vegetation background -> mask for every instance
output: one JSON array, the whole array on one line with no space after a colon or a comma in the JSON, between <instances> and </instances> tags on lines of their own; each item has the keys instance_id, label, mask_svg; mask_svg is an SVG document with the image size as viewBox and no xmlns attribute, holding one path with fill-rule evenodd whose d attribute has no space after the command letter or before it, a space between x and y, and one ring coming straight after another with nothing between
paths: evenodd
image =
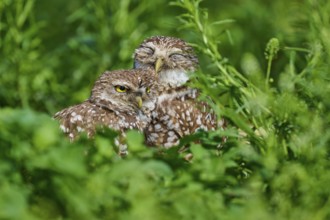
<instances>
[{"instance_id":1,"label":"vegetation background","mask_svg":"<svg viewBox=\"0 0 330 220\"><path fill-rule=\"evenodd\" d=\"M0 219L252 219L330 219L330 113L330 2L326 0L229 1L193 0L178 0L171 3L165 0L78 1L56 0L0 0ZM59 130L58 123L50 118L58 110L86 99L95 79L105 70L132 68L132 53L142 40L153 35L164 35L180 37L193 44L199 56L201 67L193 84L215 101L212 105L218 114L227 118L230 124L227 130L196 134L183 140L183 144L190 143L194 158L190 163L185 162L175 149L159 154L158 150L145 148L142 135L133 131L128 133L129 155L125 160L118 157L112 147L113 135L111 131L102 132L93 140L81 139L75 143L70 143ZM215 148L224 135L229 139L219 151ZM202 144L194 144L194 139L202 139Z\"/></svg>"}]
</instances>

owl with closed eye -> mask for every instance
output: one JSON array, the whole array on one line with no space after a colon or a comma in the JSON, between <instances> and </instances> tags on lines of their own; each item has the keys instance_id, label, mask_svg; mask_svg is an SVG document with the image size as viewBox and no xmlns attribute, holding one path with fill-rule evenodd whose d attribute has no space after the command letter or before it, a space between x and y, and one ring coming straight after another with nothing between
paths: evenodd
<instances>
[{"instance_id":1,"label":"owl with closed eye","mask_svg":"<svg viewBox=\"0 0 330 220\"><path fill-rule=\"evenodd\" d=\"M198 59L194 52L193 48L184 41L178 38L162 36L155 36L144 40L140 46L135 51L134 56L134 68L154 68L158 79L158 93L156 105L156 109L151 113L151 120L145 130L146 143L151 146L158 146L171 147L177 145L182 137L192 134L199 130L214 130L225 125L222 119L219 120L207 103L198 101L197 99L199 91L196 89L190 88L184 84L190 79L190 74L198 69Z\"/></svg>"},{"instance_id":2,"label":"owl with closed eye","mask_svg":"<svg viewBox=\"0 0 330 220\"><path fill-rule=\"evenodd\" d=\"M79 104L63 109L55 114L54 118L60 122L60 127L65 134L73 141L78 137L81 132L86 132L88 138L92 138L99 127L104 128L106 127L120 132L120 136L116 143L119 147L121 156L126 154L126 146L123 140L125 137L125 131L129 129L136 129L142 131L150 121L150 114L154 109L156 96L155 92L156 80L153 69L135 69L133 70L120 70L103 73L95 83L90 96L87 100Z\"/></svg>"},{"instance_id":3,"label":"owl with closed eye","mask_svg":"<svg viewBox=\"0 0 330 220\"><path fill-rule=\"evenodd\" d=\"M143 41L141 45L136 49L133 56L134 60L134 68L145 68L150 67L155 69L157 75L159 80L159 84L165 87L165 89L170 88L175 88L181 86L186 83L189 79L189 74L195 71L198 66L198 59L194 52L193 48L184 41L178 38L163 36L155 36L147 39Z\"/></svg>"}]
</instances>

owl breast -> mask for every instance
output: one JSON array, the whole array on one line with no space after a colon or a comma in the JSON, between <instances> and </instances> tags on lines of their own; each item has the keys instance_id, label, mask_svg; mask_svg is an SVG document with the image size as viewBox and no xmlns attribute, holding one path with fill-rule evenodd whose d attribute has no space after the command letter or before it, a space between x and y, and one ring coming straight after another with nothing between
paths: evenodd
<instances>
[{"instance_id":1,"label":"owl breast","mask_svg":"<svg viewBox=\"0 0 330 220\"><path fill-rule=\"evenodd\" d=\"M182 70L178 70L174 69L175 70L170 70L162 71L159 75L159 82L162 83L167 83L169 86L174 87L178 87L186 83L189 79L188 73Z\"/></svg>"}]
</instances>

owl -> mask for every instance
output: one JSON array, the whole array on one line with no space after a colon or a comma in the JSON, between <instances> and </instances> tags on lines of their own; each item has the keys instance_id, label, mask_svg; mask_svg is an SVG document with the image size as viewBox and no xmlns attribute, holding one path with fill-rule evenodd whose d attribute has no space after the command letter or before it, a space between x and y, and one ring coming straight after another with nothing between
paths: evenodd
<instances>
[{"instance_id":1,"label":"owl","mask_svg":"<svg viewBox=\"0 0 330 220\"><path fill-rule=\"evenodd\" d=\"M142 131L150 121L150 117L151 111L155 109L155 104L156 96L154 87L157 81L153 70L148 69L122 70L112 71L103 73L95 83L90 96L87 100L79 104L66 108L58 112L54 116L60 123L60 127L65 134L73 141L78 137L81 132L86 132L89 138L93 137L98 127L104 128L105 127L118 131L120 135L116 140L116 144L119 148L119 152L122 156L127 153L126 146L124 142L126 129L136 129Z\"/></svg>"},{"instance_id":2,"label":"owl","mask_svg":"<svg viewBox=\"0 0 330 220\"><path fill-rule=\"evenodd\" d=\"M141 45L136 49L133 55L134 61L134 68L144 68L149 67L154 68L158 76L159 83L166 88L175 88L181 86L186 83L189 79L189 73L194 72L198 66L198 59L194 52L193 48L184 41L178 38L162 36L155 36L147 39L143 41Z\"/></svg>"},{"instance_id":3,"label":"owl","mask_svg":"<svg viewBox=\"0 0 330 220\"><path fill-rule=\"evenodd\" d=\"M213 130L224 126L222 119L218 120L215 114L206 102L201 102L197 99L199 91L184 85L189 79L190 73L195 71L198 66L198 59L194 52L192 47L188 45L184 40L172 37L157 36L146 39L135 51L134 56L134 68L154 68L158 78L158 95L156 104L156 108L151 115L151 120L144 132L147 144L153 146L158 146L171 147L177 145L181 137L194 133L198 130Z\"/></svg>"},{"instance_id":4,"label":"owl","mask_svg":"<svg viewBox=\"0 0 330 220\"><path fill-rule=\"evenodd\" d=\"M206 131L215 130L219 128L224 129L226 125L226 121L222 118L218 119L216 115L207 103L198 101L192 99L182 98L182 100L176 99L169 99L163 100L157 104L156 108L151 115L151 121L145 129L144 132L146 140L146 144L150 146L161 146L168 148L178 145L181 138L187 135L189 135L201 130Z\"/></svg>"}]
</instances>

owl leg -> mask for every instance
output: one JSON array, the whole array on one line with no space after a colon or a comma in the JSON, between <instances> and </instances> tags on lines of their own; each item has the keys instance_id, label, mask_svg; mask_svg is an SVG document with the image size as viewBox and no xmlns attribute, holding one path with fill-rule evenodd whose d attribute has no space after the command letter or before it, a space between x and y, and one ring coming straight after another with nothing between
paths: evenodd
<instances>
[{"instance_id":1,"label":"owl leg","mask_svg":"<svg viewBox=\"0 0 330 220\"><path fill-rule=\"evenodd\" d=\"M182 146L178 151L178 153L183 155L183 159L187 161L187 162L191 162L193 158L193 154L190 152L189 151L190 144L189 144Z\"/></svg>"},{"instance_id":2,"label":"owl leg","mask_svg":"<svg viewBox=\"0 0 330 220\"><path fill-rule=\"evenodd\" d=\"M221 130L225 130L227 126L227 121L223 118L217 121L219 122L217 124L218 128L221 128ZM221 149L222 149L224 145L227 141L228 136L227 138L227 136L223 136L221 139L221 141L217 146L218 153Z\"/></svg>"},{"instance_id":3,"label":"owl leg","mask_svg":"<svg viewBox=\"0 0 330 220\"><path fill-rule=\"evenodd\" d=\"M115 139L115 144L118 148L118 152L119 156L123 157L128 155L128 150L126 142L126 134L124 132L120 132L119 137L118 135Z\"/></svg>"}]
</instances>

